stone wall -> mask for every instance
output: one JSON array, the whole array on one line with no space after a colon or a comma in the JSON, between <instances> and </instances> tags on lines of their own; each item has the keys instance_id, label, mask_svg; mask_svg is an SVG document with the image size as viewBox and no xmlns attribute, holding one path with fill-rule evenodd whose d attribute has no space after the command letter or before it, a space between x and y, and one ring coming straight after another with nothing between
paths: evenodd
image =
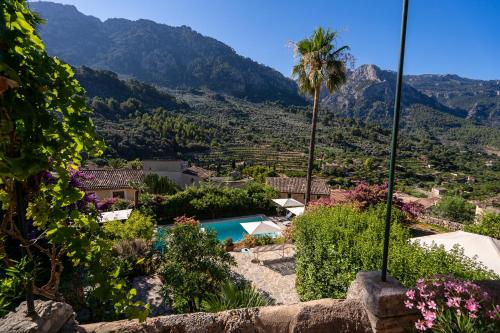
<instances>
[{"instance_id":1,"label":"stone wall","mask_svg":"<svg viewBox=\"0 0 500 333\"><path fill-rule=\"evenodd\" d=\"M403 333L412 328L417 316L416 311L407 309L403 303L407 289L389 275L386 282L382 282L380 272L360 272L350 287L345 300L324 299L287 305L240 309L214 313L198 313L152 317L141 323L136 320L125 320L90 324L78 326L74 318L74 314L70 306L64 303L36 301L37 315L32 317L25 316L26 305L22 304L18 309L0 320L0 332L10 332L27 333L42 332L67 333L71 332L86 333L168 333L217 333L221 332L232 333L298 333L302 332L325 333ZM478 283L492 296L494 303L500 303L500 281L485 281Z\"/></svg>"},{"instance_id":2,"label":"stone wall","mask_svg":"<svg viewBox=\"0 0 500 333\"><path fill-rule=\"evenodd\" d=\"M444 219L434 217L426 215L423 216L419 218L419 220L425 223L431 224L443 227L453 231L457 231L465 229L463 224Z\"/></svg>"},{"instance_id":3,"label":"stone wall","mask_svg":"<svg viewBox=\"0 0 500 333\"><path fill-rule=\"evenodd\" d=\"M270 333L293 332L338 333L342 332L365 333L371 332L369 319L362 306L356 299L342 300L323 299L298 304L233 310L216 313L199 313L165 316L149 318L143 323L127 320L105 323L90 324L81 326L82 332L91 333L121 333L142 332L161 333L159 332L194 333L202 332L207 333L217 333L222 332L233 333Z\"/></svg>"}]
</instances>

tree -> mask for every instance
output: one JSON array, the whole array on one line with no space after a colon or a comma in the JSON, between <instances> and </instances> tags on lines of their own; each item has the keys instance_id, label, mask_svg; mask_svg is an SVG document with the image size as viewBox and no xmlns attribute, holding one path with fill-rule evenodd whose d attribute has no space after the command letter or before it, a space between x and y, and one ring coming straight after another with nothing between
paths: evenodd
<instances>
[{"instance_id":1,"label":"tree","mask_svg":"<svg viewBox=\"0 0 500 333\"><path fill-rule=\"evenodd\" d=\"M437 203L433 209L434 212L441 216L452 220L457 222L464 223L469 223L473 221L475 213L475 206L464 199L458 196L445 196Z\"/></svg>"},{"instance_id":2,"label":"tree","mask_svg":"<svg viewBox=\"0 0 500 333\"><path fill-rule=\"evenodd\" d=\"M313 96L314 103L313 108L308 164L306 194L305 197L306 204L310 200L310 196L314 155L317 120L320 94L322 85L325 85L330 94L336 90L346 81L347 75L347 71L346 64L349 57L348 50L349 46L336 47L337 32L330 31L330 29L325 30L320 27L314 31L311 36L300 41L295 44L298 62L293 68L292 73L292 77L297 78L300 91L305 94Z\"/></svg>"},{"instance_id":3,"label":"tree","mask_svg":"<svg viewBox=\"0 0 500 333\"><path fill-rule=\"evenodd\" d=\"M474 224L466 225L464 229L465 231L480 234L498 239L500 239L500 214L488 213L483 216L479 222Z\"/></svg>"},{"instance_id":4,"label":"tree","mask_svg":"<svg viewBox=\"0 0 500 333\"><path fill-rule=\"evenodd\" d=\"M101 236L96 212L91 199L80 190L78 166L82 163L82 154L97 156L103 152L103 143L96 136L90 116L92 111L86 106L84 92L74 77L71 67L54 58L48 56L42 42L36 33L36 26L42 22L38 16L30 11L25 0L5 0L0 3L0 203L0 238L5 238L11 246L3 248L0 254L8 262L27 260L40 267L50 267L39 274L32 268L32 282L27 284L27 291L42 297L58 300L63 299L58 287L66 265L87 270L92 283L90 292L104 301L112 302L117 309L131 313L137 310L130 301L133 293L127 293L110 256L111 250Z\"/></svg>"},{"instance_id":5,"label":"tree","mask_svg":"<svg viewBox=\"0 0 500 333\"><path fill-rule=\"evenodd\" d=\"M164 282L163 292L175 310L179 312L194 312L199 310L201 305L206 298L219 291L220 284L230 279L230 266L236 263L230 254L226 252L222 244L217 240L216 233L210 230L202 231L199 226L199 222L191 218L181 217L176 219L175 224L165 232L164 238L166 250L163 259L161 272Z\"/></svg>"}]
</instances>

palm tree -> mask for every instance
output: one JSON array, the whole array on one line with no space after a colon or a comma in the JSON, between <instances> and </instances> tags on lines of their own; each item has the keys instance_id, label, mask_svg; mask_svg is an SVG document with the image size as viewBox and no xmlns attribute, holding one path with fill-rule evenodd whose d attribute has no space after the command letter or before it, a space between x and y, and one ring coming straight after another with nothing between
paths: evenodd
<instances>
[{"instance_id":1,"label":"palm tree","mask_svg":"<svg viewBox=\"0 0 500 333\"><path fill-rule=\"evenodd\" d=\"M292 73L292 77L297 79L299 88L302 93L311 95L314 99L310 142L307 177L307 183L305 199L306 204L309 202L310 198L315 142L318 108L321 88L324 84L331 94L336 90L346 81L347 75L347 68L346 64L349 57L349 46L336 47L337 33L328 29L326 31L320 27L313 32L311 36L300 41L295 44L295 50L298 58L298 62L293 68Z\"/></svg>"}]
</instances>

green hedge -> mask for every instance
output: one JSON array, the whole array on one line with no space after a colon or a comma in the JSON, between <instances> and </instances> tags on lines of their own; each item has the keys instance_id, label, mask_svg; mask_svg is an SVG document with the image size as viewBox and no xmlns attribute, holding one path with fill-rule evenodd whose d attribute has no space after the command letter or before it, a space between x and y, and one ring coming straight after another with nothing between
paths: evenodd
<instances>
[{"instance_id":1,"label":"green hedge","mask_svg":"<svg viewBox=\"0 0 500 333\"><path fill-rule=\"evenodd\" d=\"M302 300L308 300L328 297L341 298L345 296L349 286L359 271L380 270L382 257L385 205L380 205L361 213L350 206L322 207L295 219L296 259L296 288ZM407 286L413 286L418 278L439 274L452 274L457 277L475 280L496 278L495 274L487 271L484 267L465 257L458 249L450 253L441 248L424 249L408 242L410 235L408 230L400 222L404 218L400 213L394 212L391 234L389 262L389 273Z\"/></svg>"},{"instance_id":2,"label":"green hedge","mask_svg":"<svg viewBox=\"0 0 500 333\"><path fill-rule=\"evenodd\" d=\"M154 204L152 210L156 213L158 221L162 224L171 223L175 217L186 215L200 219L208 219L243 215L257 213L267 213L275 209L271 200L277 196L276 192L270 187L257 182L252 182L241 188L232 188L211 184L203 184L197 187L190 187L173 195L165 197L163 201Z\"/></svg>"}]
</instances>

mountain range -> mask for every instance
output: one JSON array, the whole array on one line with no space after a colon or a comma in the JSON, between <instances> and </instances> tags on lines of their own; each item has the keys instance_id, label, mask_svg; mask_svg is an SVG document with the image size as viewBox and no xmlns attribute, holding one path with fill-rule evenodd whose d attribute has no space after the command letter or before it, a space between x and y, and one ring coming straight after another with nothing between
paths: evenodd
<instances>
[{"instance_id":1,"label":"mountain range","mask_svg":"<svg viewBox=\"0 0 500 333\"><path fill-rule=\"evenodd\" d=\"M49 52L74 66L84 65L94 68L111 70L121 77L137 79L161 87L180 90L199 89L217 92L253 102L275 101L285 105L304 105L308 100L298 94L296 83L273 69L239 55L229 46L212 38L204 36L186 26L174 27L145 20L109 19L103 22L96 18L82 14L74 6L45 2L31 2L30 7L46 19L46 24L40 26L39 32ZM500 80L485 81L462 78L456 75L409 75L405 77L406 84L403 90L403 115L407 118L412 115L404 111L415 105L424 106L435 111L485 124L496 126L500 125ZM363 65L350 72L348 80L339 91L330 96L322 94L322 106L336 115L386 124L390 122L393 107L396 72L384 70L374 65Z\"/></svg>"},{"instance_id":2,"label":"mountain range","mask_svg":"<svg viewBox=\"0 0 500 333\"><path fill-rule=\"evenodd\" d=\"M290 104L305 104L304 99L298 94L295 82L285 77L277 71L238 54L232 48L217 40L203 35L186 26L174 27L143 19L135 21L115 18L102 22L97 18L80 13L74 6L45 2L32 2L29 6L46 20L46 24L40 26L39 30L48 52L75 66L85 65L96 68L111 70L121 75L128 76L160 86L184 89L188 88L207 89L254 101L272 100Z\"/></svg>"}]
</instances>

